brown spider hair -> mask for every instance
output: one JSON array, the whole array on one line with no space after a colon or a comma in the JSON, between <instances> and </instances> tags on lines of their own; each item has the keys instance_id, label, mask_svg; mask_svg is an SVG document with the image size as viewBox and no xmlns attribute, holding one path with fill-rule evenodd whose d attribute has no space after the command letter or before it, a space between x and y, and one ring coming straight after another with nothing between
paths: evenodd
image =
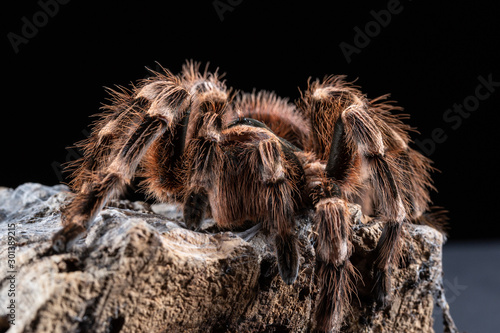
<instances>
[{"instance_id":1,"label":"brown spider hair","mask_svg":"<svg viewBox=\"0 0 500 333\"><path fill-rule=\"evenodd\" d=\"M355 270L350 261L352 224L348 211L348 203L358 203L365 214L375 216L386 223L375 252L374 273L374 298L380 307L389 302L391 266L400 254L401 225L408 221L421 221L432 224L433 219L424 216L430 204L429 190L433 189L430 176L430 160L409 147L411 128L403 122L406 116L395 114L401 110L383 96L371 101L342 76L332 76L310 82L297 103L291 103L269 92L235 93L228 89L217 72L200 71L198 63L188 62L178 76L165 69L128 90L123 88L113 92L110 105L105 107L89 138L80 144L85 155L73 164L71 185L76 195L63 214L63 229L55 235L53 249L62 251L69 241L85 230L110 197L120 195L136 173L145 178L141 185L149 195L160 201L177 201L183 209L185 226L197 230L205 217L211 215L219 226L225 228L240 228L260 222L274 244L280 275L285 283L292 284L298 275L299 263L299 244L295 233L296 215L308 212L313 220L318 279L320 289L315 314L315 326L318 331L339 330L354 289Z\"/></svg>"}]
</instances>

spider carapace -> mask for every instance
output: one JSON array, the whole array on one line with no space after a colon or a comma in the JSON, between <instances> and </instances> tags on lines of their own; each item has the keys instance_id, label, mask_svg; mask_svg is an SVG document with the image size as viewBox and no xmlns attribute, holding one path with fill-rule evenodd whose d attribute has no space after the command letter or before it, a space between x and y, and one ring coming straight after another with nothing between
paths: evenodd
<instances>
[{"instance_id":1,"label":"spider carapace","mask_svg":"<svg viewBox=\"0 0 500 333\"><path fill-rule=\"evenodd\" d=\"M209 213L220 227L239 228L249 221L260 223L274 243L279 271L284 282L291 285L297 277L299 268L299 244L295 230L296 216L307 211L312 219L319 291L314 318L317 331L338 331L348 307L355 271L349 260L352 252L351 235L352 231L347 203L359 203L364 214L373 215L386 223L375 252L373 293L377 304L384 305L389 300L391 267L400 255L401 231L403 222L417 220L429 209L431 184L429 159L409 147L411 128L401 120L406 116L396 113L401 110L384 96L370 100L342 76L329 76L322 80L311 81L296 103L291 103L269 92L235 93L228 89L217 72L200 71L197 63L187 62L179 75L164 70L128 89L111 90L112 99L94 126L91 136L80 144L84 152L83 157L72 164L72 188L76 195L63 212L63 229L55 235L53 249L62 251L68 242L84 231L110 198L120 195L136 174L143 177L142 187L149 195L160 201L177 201L183 209L185 224L195 230Z\"/></svg>"}]
</instances>

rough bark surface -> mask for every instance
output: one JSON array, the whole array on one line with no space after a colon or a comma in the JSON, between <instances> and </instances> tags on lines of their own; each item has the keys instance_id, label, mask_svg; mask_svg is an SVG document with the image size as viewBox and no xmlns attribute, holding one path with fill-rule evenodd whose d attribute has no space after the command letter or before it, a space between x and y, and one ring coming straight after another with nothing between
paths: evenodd
<instances>
[{"instance_id":1,"label":"rough bark surface","mask_svg":"<svg viewBox=\"0 0 500 333\"><path fill-rule=\"evenodd\" d=\"M285 285L280 279L269 237L253 229L242 233L216 230L213 221L207 220L201 233L184 229L181 216L173 205L150 205L144 203L124 201L113 201L97 218L85 237L77 239L66 254L52 254L50 239L60 227L60 208L70 196L64 185L51 187L27 183L15 189L0 189L0 273L2 277L0 288L0 332L263 332L309 332L317 291L314 279L315 255L311 240L311 225L307 218L299 219L297 228L301 245L301 263L298 280L291 286ZM355 249L352 260L362 277L358 282L359 294L352 299L352 310L344 322L342 332L432 332L432 314L435 301L444 309L447 330L455 332L441 286L442 277L441 254L444 236L427 226L405 225L402 261L394 269L392 305L383 311L376 311L370 299L371 254L381 233L382 225L376 221L363 221L357 206L351 206L352 216L355 221L353 242ZM8 267L8 224L15 224L15 265ZM15 320L10 323L12 311L5 306L15 299ZM14 274L15 297L8 296L13 283L8 279Z\"/></svg>"}]
</instances>

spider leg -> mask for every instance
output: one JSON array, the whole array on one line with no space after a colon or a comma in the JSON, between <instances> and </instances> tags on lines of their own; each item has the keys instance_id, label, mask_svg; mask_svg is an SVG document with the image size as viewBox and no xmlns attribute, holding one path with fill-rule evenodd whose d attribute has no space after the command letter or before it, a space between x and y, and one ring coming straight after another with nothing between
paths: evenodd
<instances>
[{"instance_id":1,"label":"spider leg","mask_svg":"<svg viewBox=\"0 0 500 333\"><path fill-rule=\"evenodd\" d=\"M148 194L161 202L167 202L171 201L172 197L176 200L184 185L184 180L183 173L181 172L186 141L186 134L191 111L189 108L182 116L179 121L172 126L172 129L164 132L158 139L154 141L151 147L147 152L142 163L143 168L140 175L145 179L141 184Z\"/></svg>"},{"instance_id":2,"label":"spider leg","mask_svg":"<svg viewBox=\"0 0 500 333\"><path fill-rule=\"evenodd\" d=\"M350 226L345 211L340 204L345 200L352 201L359 197L366 198L365 193L373 193L371 200L376 213L386 222L384 230L375 251L377 258L374 265L376 279L374 289L378 305L387 305L390 288L390 266L400 251L401 226L406 217L406 212L398 184L402 178L397 159L399 152L407 149L407 138L400 134L402 128L397 121L386 122L387 114L378 115L365 98L355 87L345 83L338 77L332 77L321 83L315 82L302 100L314 127L308 147L327 162L325 169L326 177L337 187L337 191L324 191L330 186L325 182L316 208L318 241L318 248L322 247L321 243L331 242L341 244L340 249L347 243L350 250ZM319 328L325 330L338 329L343 317L342 311L348 304L349 278L342 284L343 275L337 273L344 262L346 277L353 271L349 261L350 251L344 256L339 256L332 245L332 250L320 252L319 278L323 280L323 292L320 297L316 315ZM328 199L332 217L318 219L324 209L320 205L329 195L335 200ZM339 225L345 226L346 232L342 231ZM341 302L334 306L333 302Z\"/></svg>"},{"instance_id":3,"label":"spider leg","mask_svg":"<svg viewBox=\"0 0 500 333\"><path fill-rule=\"evenodd\" d=\"M296 280L298 273L299 263L298 240L296 236L295 230L294 209L295 205L294 199L294 191L291 180L293 171L287 168L287 164L292 165L293 161L288 160L285 151L286 147L276 138L273 138L259 142L258 151L260 159L261 178L264 184L265 198L267 205L268 216L264 221L264 228L275 234L274 240L276 251L278 266L281 277L286 284L291 284Z\"/></svg>"},{"instance_id":4,"label":"spider leg","mask_svg":"<svg viewBox=\"0 0 500 333\"><path fill-rule=\"evenodd\" d=\"M352 245L350 241L351 231L350 219L346 202L338 197L322 198L316 205L315 223L317 238L316 250L317 254L317 275L320 288L315 315L316 329L320 331L335 331L339 329L348 308L353 287L352 280L355 275L355 271L349 259L352 252Z\"/></svg>"},{"instance_id":5,"label":"spider leg","mask_svg":"<svg viewBox=\"0 0 500 333\"><path fill-rule=\"evenodd\" d=\"M373 204L377 214L385 223L384 229L374 252L376 258L374 268L375 283L373 289L377 306L386 307L390 301L390 282L391 266L400 254L401 242L401 232L402 224L408 216L400 188L396 177L401 177L402 171L401 165L398 165L397 158L401 151L408 149L405 142L394 143L389 141L387 136L383 134L381 125L377 123L377 116L362 100L359 96L352 96L353 105L345 110L341 116L346 125L347 136L351 138L353 144L361 158L363 167L367 174L365 181L374 193ZM398 147L388 150L388 142ZM381 123L385 126L388 124Z\"/></svg>"},{"instance_id":6,"label":"spider leg","mask_svg":"<svg viewBox=\"0 0 500 333\"><path fill-rule=\"evenodd\" d=\"M202 221L206 211L209 205L209 201L207 193L204 188L192 188L186 196L186 199L184 203L183 212L184 220L188 228L192 230L199 230L201 226Z\"/></svg>"},{"instance_id":7,"label":"spider leg","mask_svg":"<svg viewBox=\"0 0 500 333\"><path fill-rule=\"evenodd\" d=\"M381 217L386 221L382 234L374 251L374 255L376 258L374 268L374 276L375 280L373 288L374 296L377 306L384 308L389 305L391 286L390 280L391 268L394 263L400 254L402 224L406 217L406 215L404 207L389 164L384 158L379 157L375 157L373 161L375 171L373 175L376 193L382 194L382 199L387 203L387 208L383 213Z\"/></svg>"},{"instance_id":8,"label":"spider leg","mask_svg":"<svg viewBox=\"0 0 500 333\"><path fill-rule=\"evenodd\" d=\"M375 281L374 292L377 305L384 307L388 305L390 292L390 270L396 256L400 254L401 240L401 228L407 214L396 178L399 168L393 152L388 150L386 144L387 140L382 133L381 128L376 122L376 114L369 114L370 110L360 97L352 95L353 105L345 109L340 118L346 125L346 132L361 159L361 163L368 174L366 181L372 189L375 196L374 201L376 212L385 223L384 229L374 253L377 257L374 268Z\"/></svg>"},{"instance_id":9,"label":"spider leg","mask_svg":"<svg viewBox=\"0 0 500 333\"><path fill-rule=\"evenodd\" d=\"M174 76L166 76L159 80L147 84L138 91L134 99L142 103L133 103L128 111L136 116L130 118L138 121L124 124L129 130L121 130L122 136L114 140L114 149L110 149L108 161L101 161L97 170L84 170L89 164L87 159L98 156L98 152L85 154L78 173L88 173L73 201L63 210L63 228L53 237L53 249L57 252L64 251L67 243L85 230L106 203L109 198L121 194L134 175L138 166L151 144L166 131L172 128L189 107L188 93L181 87L177 85ZM108 122L105 126L98 127L99 131L111 131L112 123ZM144 100L147 100L148 110L143 110ZM100 149L94 145L90 144L87 149Z\"/></svg>"},{"instance_id":10,"label":"spider leg","mask_svg":"<svg viewBox=\"0 0 500 333\"><path fill-rule=\"evenodd\" d=\"M192 114L191 120L192 126L190 132L192 136L186 148L186 160L189 165L185 165L186 173L186 184L183 194L183 211L185 223L189 229L198 230L201 226L203 218L210 205L209 196L219 185L216 180L224 162L224 153L220 146L222 138L221 134L223 121L229 98L225 86L214 77L197 77L190 90L193 97Z\"/></svg>"},{"instance_id":11,"label":"spider leg","mask_svg":"<svg viewBox=\"0 0 500 333\"><path fill-rule=\"evenodd\" d=\"M309 179L310 183L318 184L313 191L313 195L316 199L314 220L316 240L315 246L317 258L317 273L320 290L317 302L315 316L316 330L322 332L337 331L342 323L345 314L348 309L353 286L353 279L356 273L354 268L349 259L352 253L351 234L351 219L345 198L339 185L348 177L351 164L352 154L350 147L345 144L346 136L341 118L339 118L335 125L336 132L332 141L332 153L327 163L324 173L317 173L314 177Z\"/></svg>"},{"instance_id":12,"label":"spider leg","mask_svg":"<svg viewBox=\"0 0 500 333\"><path fill-rule=\"evenodd\" d=\"M297 278L299 265L298 241L295 229L295 217L296 209L303 199L301 190L305 185L305 174L300 160L295 153L301 151L284 139L276 136L268 127L259 121L248 118L240 118L229 123L224 133L227 143L224 147L229 157L222 169L226 171L219 183L225 185L218 193L225 203L223 211L213 210L222 225L229 225L236 220L246 220L261 221L263 229L273 237L279 271L283 281L288 284L292 284ZM234 195L238 196L241 200L235 200Z\"/></svg>"},{"instance_id":13,"label":"spider leg","mask_svg":"<svg viewBox=\"0 0 500 333\"><path fill-rule=\"evenodd\" d=\"M64 226L62 230L56 234L53 241L54 247L58 252L63 251L68 241L72 239L87 228L87 224L90 223L99 212L111 196L115 196L120 194L133 176L138 165L145 151L150 145L166 128L165 124L160 120L147 116L132 137L128 140L126 144L119 152L117 156L104 171L97 172L93 177L92 181L87 184L76 196L66 209L64 213Z\"/></svg>"},{"instance_id":14,"label":"spider leg","mask_svg":"<svg viewBox=\"0 0 500 333\"><path fill-rule=\"evenodd\" d=\"M180 76L180 84L188 91L191 98L191 105L188 111L183 114L171 131L166 131L153 145L146 155L143 163L144 169L141 175L145 178L142 184L151 196L162 202L171 201L173 193L175 201L187 202L187 206L199 207L191 211L187 210L186 221L192 228L196 228L195 219L200 222L206 207L207 198L203 186L193 193L186 193L186 186L192 173L193 165L186 165L185 161L191 160L196 157L196 147L204 133L200 133L205 126L205 132L208 126L211 133L216 133L220 130L205 122L213 112L220 112L221 116L215 117L220 126L227 102L228 96L226 89L217 72L209 73L206 68L205 73L200 73L199 69L200 63L188 62L183 66L183 70ZM186 167L189 171L185 172Z\"/></svg>"}]
</instances>

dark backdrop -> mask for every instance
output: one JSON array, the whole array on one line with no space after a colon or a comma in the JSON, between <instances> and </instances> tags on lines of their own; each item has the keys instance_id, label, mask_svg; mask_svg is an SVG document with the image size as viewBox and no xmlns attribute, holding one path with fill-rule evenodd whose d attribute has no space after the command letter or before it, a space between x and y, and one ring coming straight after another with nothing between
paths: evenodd
<instances>
[{"instance_id":1,"label":"dark backdrop","mask_svg":"<svg viewBox=\"0 0 500 333\"><path fill-rule=\"evenodd\" d=\"M332 74L345 74L359 83L370 98L388 93L411 115L410 124L421 132L412 134L416 148L432 158L440 172L433 175L439 192L433 194L434 203L448 209L451 220L451 239L498 237L491 229L495 223L499 181L496 175L497 166L500 77L498 62L499 31L498 10L487 1L462 1L430 2L409 0L332 2L327 6L323 3L307 2L273 4L263 1L240 0L164 2L142 1L93 1L42 0L3 3L2 17L3 39L3 103L0 132L2 151L0 186L15 187L24 182L39 182L50 185L62 181L59 164L75 158L76 150L64 148L86 137L91 119L107 96L103 87L128 84L147 75L146 66L155 69L156 61L176 73L187 58L207 62L227 73L228 84L242 90L267 89L294 100L299 96L297 87L305 88L307 79Z\"/></svg>"}]
</instances>

